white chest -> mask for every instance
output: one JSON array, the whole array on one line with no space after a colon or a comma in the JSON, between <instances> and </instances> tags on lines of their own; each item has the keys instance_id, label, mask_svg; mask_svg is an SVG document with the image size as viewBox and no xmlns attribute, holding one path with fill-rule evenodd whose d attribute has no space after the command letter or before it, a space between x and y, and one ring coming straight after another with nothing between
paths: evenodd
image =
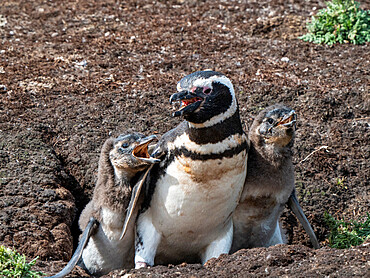
<instances>
[{"instance_id":1,"label":"white chest","mask_svg":"<svg viewBox=\"0 0 370 278\"><path fill-rule=\"evenodd\" d=\"M163 235L186 231L190 233L200 234L205 233L224 225L234 210L239 200L245 180L246 172L247 158L246 151L242 151L232 157L219 159L207 160L193 160L183 156L179 157L169 164L165 174L158 182L152 200L150 208L154 225Z\"/></svg>"}]
</instances>

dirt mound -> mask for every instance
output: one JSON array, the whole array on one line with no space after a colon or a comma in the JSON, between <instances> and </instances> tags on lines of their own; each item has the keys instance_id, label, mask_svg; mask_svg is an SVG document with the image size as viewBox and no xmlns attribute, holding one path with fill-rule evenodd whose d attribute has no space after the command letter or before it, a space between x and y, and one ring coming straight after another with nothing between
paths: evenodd
<instances>
[{"instance_id":1,"label":"dirt mound","mask_svg":"<svg viewBox=\"0 0 370 278\"><path fill-rule=\"evenodd\" d=\"M76 210L74 197L67 188L67 184L71 179L64 170L53 149L46 142L49 135L48 129L42 126L37 128L31 128L24 130L18 130L14 133L0 134L0 182L1 186L0 219L1 223L0 230L0 240L2 244L16 248L19 252L24 253L31 257L37 256L41 259L59 259L68 260L72 254L73 242L70 229Z\"/></svg>"},{"instance_id":2,"label":"dirt mound","mask_svg":"<svg viewBox=\"0 0 370 278\"><path fill-rule=\"evenodd\" d=\"M226 277L320 277L325 276L338 277L362 276L368 273L370 267L365 265L370 258L369 248L364 246L345 250L334 250L326 248L318 250L313 250L301 245L285 246L280 245L267 248L256 248L248 250L241 250L231 255L223 255L219 258L208 261L205 266L199 265L190 265L184 264L176 266L157 266L150 269L125 271L115 271L103 277L120 277L127 275L126 277Z\"/></svg>"}]
</instances>

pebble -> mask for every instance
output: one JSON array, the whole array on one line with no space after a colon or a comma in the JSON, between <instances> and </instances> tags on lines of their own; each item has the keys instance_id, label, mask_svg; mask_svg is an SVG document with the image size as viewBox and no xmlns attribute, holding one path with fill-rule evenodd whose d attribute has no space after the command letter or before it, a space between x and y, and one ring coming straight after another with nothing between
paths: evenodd
<instances>
[{"instance_id":1,"label":"pebble","mask_svg":"<svg viewBox=\"0 0 370 278\"><path fill-rule=\"evenodd\" d=\"M0 93L4 93L7 92L7 88L4 84L0 84Z\"/></svg>"}]
</instances>

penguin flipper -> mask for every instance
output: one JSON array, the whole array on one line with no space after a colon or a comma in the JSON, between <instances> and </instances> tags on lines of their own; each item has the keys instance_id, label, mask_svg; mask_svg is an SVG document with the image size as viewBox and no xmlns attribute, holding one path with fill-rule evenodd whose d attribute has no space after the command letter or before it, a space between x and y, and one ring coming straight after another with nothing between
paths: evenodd
<instances>
[{"instance_id":1,"label":"penguin flipper","mask_svg":"<svg viewBox=\"0 0 370 278\"><path fill-rule=\"evenodd\" d=\"M136 184L133 188L129 205L128 207L120 238L121 241L125 235L127 231L128 225L131 219L136 215L139 201L141 196L141 192L145 182L147 176L149 172L152 168L154 164L152 164L146 171L141 178Z\"/></svg>"},{"instance_id":2,"label":"penguin flipper","mask_svg":"<svg viewBox=\"0 0 370 278\"><path fill-rule=\"evenodd\" d=\"M319 243L315 234L311 226L302 209L299 203L297 198L295 189L294 189L289 198L287 204L288 206L293 212L296 216L306 232L309 236L311 242L314 248L315 249L319 249L320 247Z\"/></svg>"},{"instance_id":3,"label":"penguin flipper","mask_svg":"<svg viewBox=\"0 0 370 278\"><path fill-rule=\"evenodd\" d=\"M64 277L70 273L76 265L81 257L84 249L87 244L90 237L96 230L98 222L94 217L91 217L83 233L80 241L76 250L71 259L68 263L61 271L54 275L49 277L44 277L47 278L60 278Z\"/></svg>"}]
</instances>

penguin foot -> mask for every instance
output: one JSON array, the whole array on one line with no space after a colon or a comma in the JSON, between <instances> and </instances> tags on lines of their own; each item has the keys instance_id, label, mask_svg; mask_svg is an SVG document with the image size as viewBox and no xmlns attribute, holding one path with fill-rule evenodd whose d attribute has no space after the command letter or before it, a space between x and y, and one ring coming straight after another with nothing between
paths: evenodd
<instances>
[{"instance_id":1,"label":"penguin foot","mask_svg":"<svg viewBox=\"0 0 370 278\"><path fill-rule=\"evenodd\" d=\"M135 265L135 269L137 269L144 268L148 266L146 262L136 262Z\"/></svg>"}]
</instances>

